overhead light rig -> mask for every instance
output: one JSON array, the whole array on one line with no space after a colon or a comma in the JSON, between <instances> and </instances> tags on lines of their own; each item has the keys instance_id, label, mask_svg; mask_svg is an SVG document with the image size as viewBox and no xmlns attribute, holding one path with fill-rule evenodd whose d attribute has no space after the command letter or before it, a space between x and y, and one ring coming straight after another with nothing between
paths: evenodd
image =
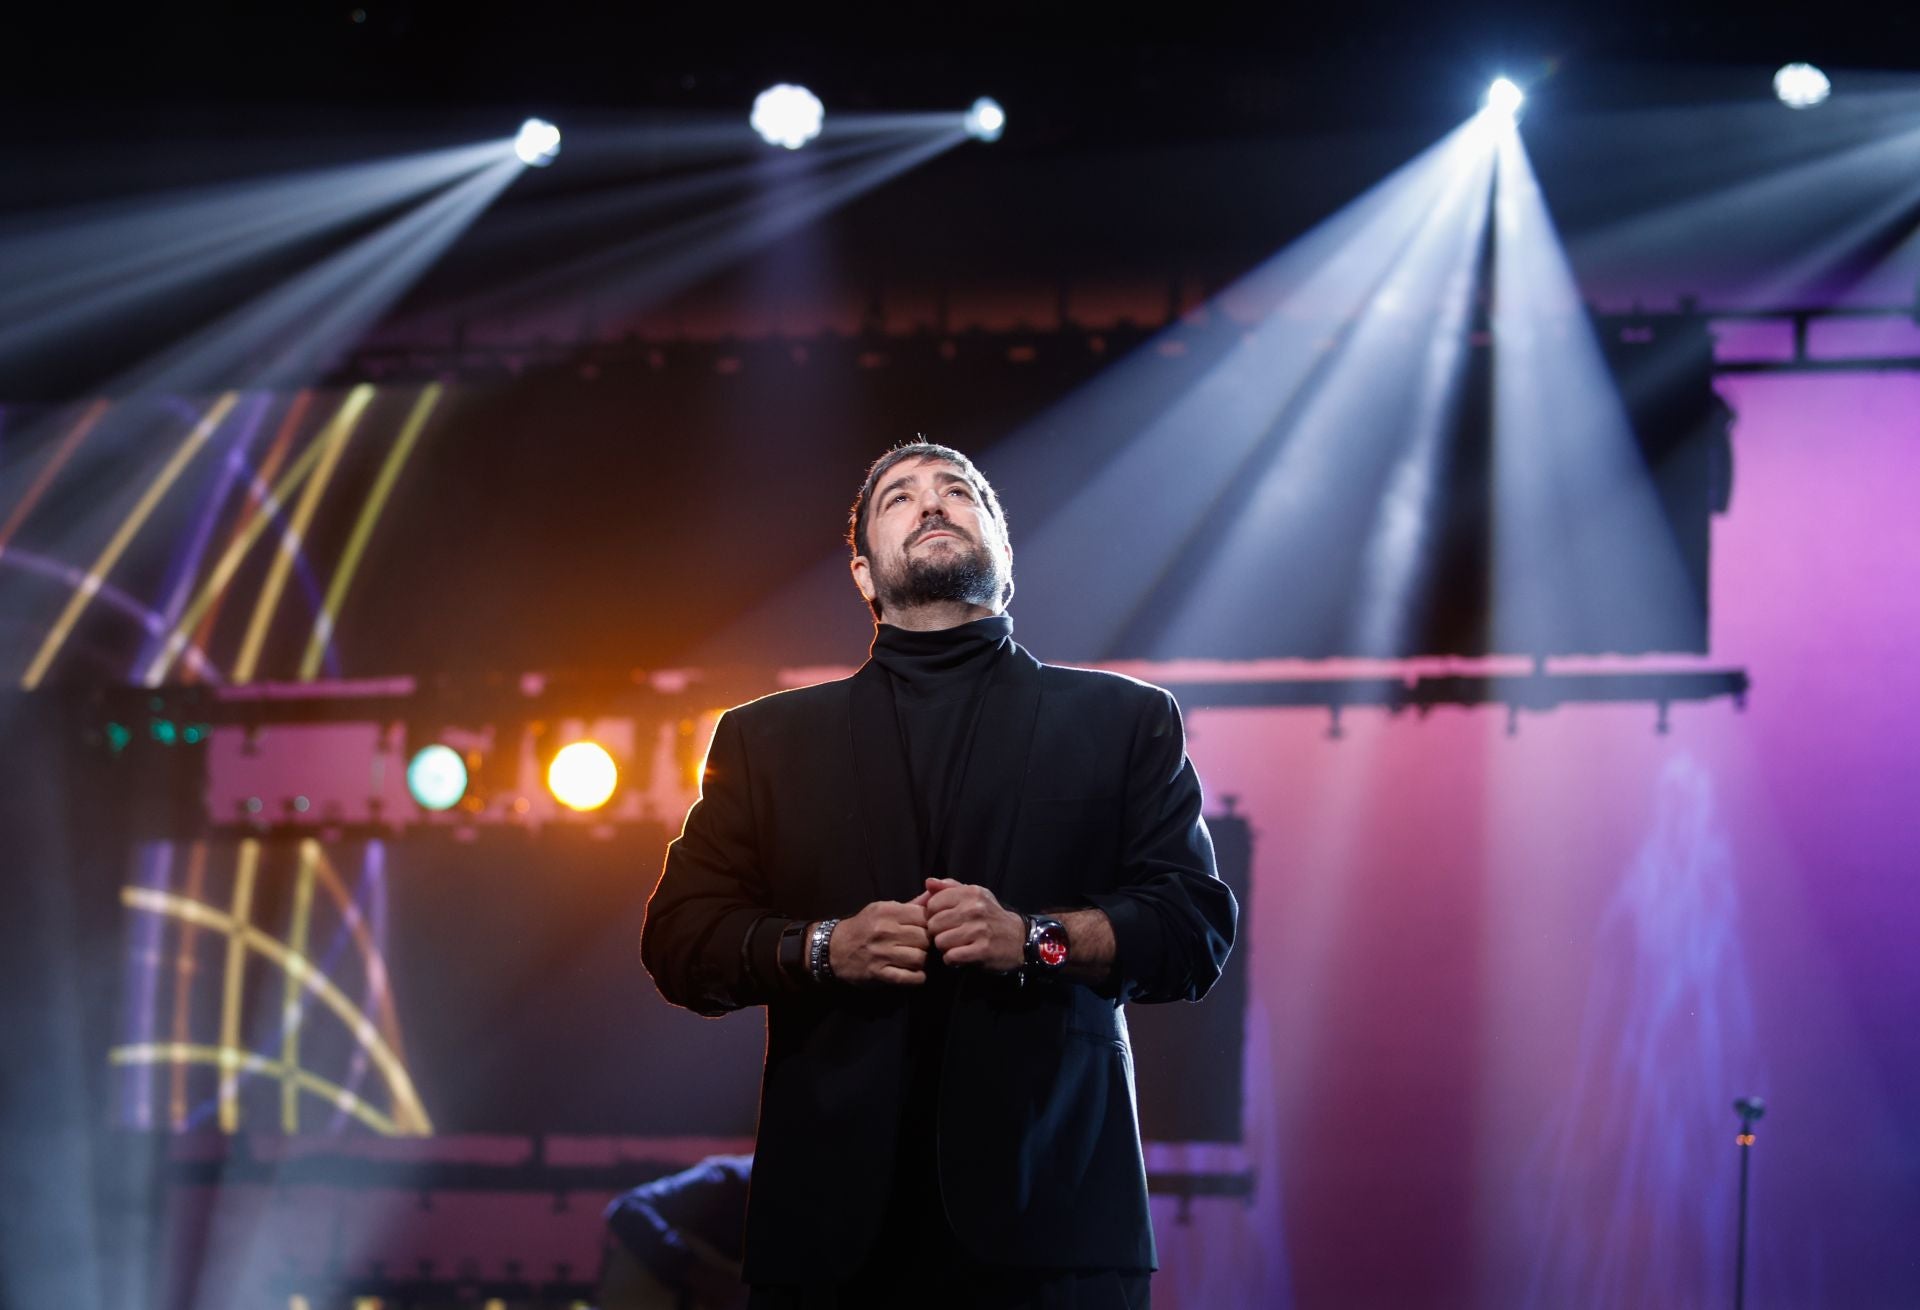
<instances>
[{"instance_id":1,"label":"overhead light rig","mask_svg":"<svg viewBox=\"0 0 1920 1310\"><path fill-rule=\"evenodd\" d=\"M473 839L483 830L579 829L604 839L637 827L671 829L696 796L708 737L720 709L782 686L777 671L736 669L710 677L687 673L409 679L358 682L92 689L79 695L78 720L105 782L157 836L320 834L333 838ZM1602 669L1513 669L1513 660L1464 661L1437 672L1408 661L1407 672L1355 677L1301 675L1162 680L1187 710L1246 708L1325 710L1332 738L1343 736L1342 714L1357 707L1423 716L1440 707L1504 707L1510 734L1522 717L1573 705L1640 704L1654 710L1653 730L1667 733L1671 706L1725 699L1742 709L1751 684L1745 669L1643 667L1652 661L1616 661ZM421 779L422 754L461 783ZM584 779L568 763L585 758Z\"/></svg>"},{"instance_id":2,"label":"overhead light rig","mask_svg":"<svg viewBox=\"0 0 1920 1310\"><path fill-rule=\"evenodd\" d=\"M1346 708L1379 708L1395 716L1410 709L1422 717L1438 707L1505 707L1509 735L1517 732L1521 712L1543 713L1572 704L1645 704L1656 708L1655 731L1664 734L1670 730L1669 711L1672 704L1705 702L1725 698L1743 710L1751 681L1745 669L1672 669L1551 672L1538 665L1531 673L1456 673L1350 678L1295 677L1241 681L1224 680L1171 682L1165 685L1187 711L1206 708L1325 708L1331 716L1329 736L1342 736L1341 713Z\"/></svg>"}]
</instances>

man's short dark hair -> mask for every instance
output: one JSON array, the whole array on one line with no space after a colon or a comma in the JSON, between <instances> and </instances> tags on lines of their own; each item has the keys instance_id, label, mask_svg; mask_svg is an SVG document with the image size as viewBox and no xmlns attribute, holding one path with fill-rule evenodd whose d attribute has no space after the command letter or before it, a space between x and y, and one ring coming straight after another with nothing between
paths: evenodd
<instances>
[{"instance_id":1,"label":"man's short dark hair","mask_svg":"<svg viewBox=\"0 0 1920 1310\"><path fill-rule=\"evenodd\" d=\"M871 558L867 532L867 518L871 497L884 475L895 466L905 461L927 459L942 461L955 465L968 480L980 502L1000 524L1004 533L1006 526L1005 514L991 485L966 455L950 447L922 439L894 446L875 461L869 469L851 509L846 538L855 556ZM1003 605L1012 598L1013 588L1010 576L1002 600ZM881 613L877 596L869 603L877 619Z\"/></svg>"}]
</instances>

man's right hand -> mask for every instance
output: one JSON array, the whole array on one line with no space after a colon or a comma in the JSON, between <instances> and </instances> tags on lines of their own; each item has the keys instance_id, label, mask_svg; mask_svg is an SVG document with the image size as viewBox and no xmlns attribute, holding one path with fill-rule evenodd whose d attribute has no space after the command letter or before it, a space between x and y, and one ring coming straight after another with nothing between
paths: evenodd
<instances>
[{"instance_id":1,"label":"man's right hand","mask_svg":"<svg viewBox=\"0 0 1920 1310\"><path fill-rule=\"evenodd\" d=\"M930 946L925 909L922 903L872 902L854 916L840 920L832 934L829 947L831 968L836 979L855 985L919 985L925 982L927 957Z\"/></svg>"}]
</instances>

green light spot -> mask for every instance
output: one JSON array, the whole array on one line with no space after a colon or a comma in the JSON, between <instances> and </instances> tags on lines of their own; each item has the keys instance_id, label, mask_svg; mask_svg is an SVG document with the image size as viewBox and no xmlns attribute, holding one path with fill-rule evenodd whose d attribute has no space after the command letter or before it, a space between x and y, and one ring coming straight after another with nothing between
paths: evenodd
<instances>
[{"instance_id":1,"label":"green light spot","mask_svg":"<svg viewBox=\"0 0 1920 1310\"><path fill-rule=\"evenodd\" d=\"M176 726L170 719L154 718L150 724L151 736L155 741L171 745L177 740L177 731Z\"/></svg>"},{"instance_id":2,"label":"green light spot","mask_svg":"<svg viewBox=\"0 0 1920 1310\"><path fill-rule=\"evenodd\" d=\"M459 802L465 794L469 780L465 764L458 753L443 744L433 744L424 748L414 756L407 769L407 782L411 793L422 808L434 811L446 810Z\"/></svg>"},{"instance_id":3,"label":"green light spot","mask_svg":"<svg viewBox=\"0 0 1920 1310\"><path fill-rule=\"evenodd\" d=\"M107 724L106 730L111 752L117 754L126 748L130 742L131 736L130 730L126 726L116 722L111 722Z\"/></svg>"}]
</instances>

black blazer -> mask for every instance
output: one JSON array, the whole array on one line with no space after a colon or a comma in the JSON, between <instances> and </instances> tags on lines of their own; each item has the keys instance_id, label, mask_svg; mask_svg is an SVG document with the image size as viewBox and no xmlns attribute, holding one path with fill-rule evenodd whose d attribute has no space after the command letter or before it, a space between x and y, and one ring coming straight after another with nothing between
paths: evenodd
<instances>
[{"instance_id":1,"label":"black blazer","mask_svg":"<svg viewBox=\"0 0 1920 1310\"><path fill-rule=\"evenodd\" d=\"M951 823L949 876L989 886L1006 906L1023 911L1098 906L1112 921L1118 953L1112 981L1100 990L1053 979L1021 988L969 969L954 1000L937 1107L914 1107L937 1116L940 1185L957 1238L979 1259L1025 1267L1147 1269L1156 1266L1123 1002L1198 1000L1218 977L1234 936L1238 906L1218 875L1175 703L1166 691L1119 675L1042 665L1016 645L991 681ZM774 968L778 932L785 920L851 916L873 900L910 900L923 889L913 804L886 672L870 662L851 678L770 696L727 712L716 727L702 786L648 906L640 951L664 997L708 1016L765 1003L768 1038L747 1229L745 1276L750 1283L813 1285L845 1281L865 1258L880 1227L902 1109L908 997L904 988L792 987Z\"/></svg>"}]
</instances>

